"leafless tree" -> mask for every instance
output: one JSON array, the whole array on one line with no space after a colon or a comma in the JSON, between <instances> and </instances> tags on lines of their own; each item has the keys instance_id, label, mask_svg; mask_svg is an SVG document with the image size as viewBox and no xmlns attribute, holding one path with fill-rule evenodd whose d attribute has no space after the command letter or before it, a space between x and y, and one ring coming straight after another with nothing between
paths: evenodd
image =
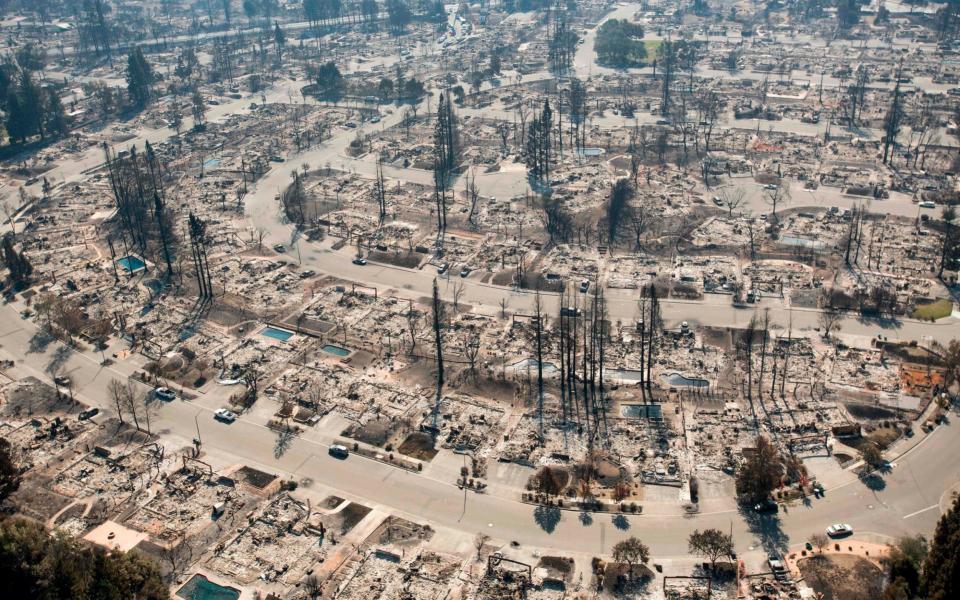
<instances>
[{"instance_id":1,"label":"leafless tree","mask_svg":"<svg viewBox=\"0 0 960 600\"><path fill-rule=\"evenodd\" d=\"M734 211L743 204L745 198L745 194L744 190L738 187L729 186L721 190L719 195L724 202L728 210L728 215L732 218Z\"/></svg>"},{"instance_id":2,"label":"leafless tree","mask_svg":"<svg viewBox=\"0 0 960 600\"><path fill-rule=\"evenodd\" d=\"M465 191L469 204L469 210L467 220L471 227L475 227L474 219L476 214L477 205L480 197L479 193L479 189L476 183L476 175L475 168L471 168L468 172L466 178L466 186Z\"/></svg>"},{"instance_id":3,"label":"leafless tree","mask_svg":"<svg viewBox=\"0 0 960 600\"><path fill-rule=\"evenodd\" d=\"M770 217L771 223L776 223L778 220L776 213L778 206L790 200L790 193L789 186L782 182L774 187L768 188L764 191L764 199L772 208Z\"/></svg>"},{"instance_id":4,"label":"leafless tree","mask_svg":"<svg viewBox=\"0 0 960 600\"><path fill-rule=\"evenodd\" d=\"M474 545L477 550L477 560L480 561L482 551L485 544L490 540L490 536L481 532L476 535L474 542Z\"/></svg>"},{"instance_id":5,"label":"leafless tree","mask_svg":"<svg viewBox=\"0 0 960 600\"><path fill-rule=\"evenodd\" d=\"M822 328L824 338L829 339L832 332L840 328L839 322L842 320L842 311L837 307L833 301L833 293L832 289L824 287L821 291L819 321Z\"/></svg>"},{"instance_id":6,"label":"leafless tree","mask_svg":"<svg viewBox=\"0 0 960 600\"><path fill-rule=\"evenodd\" d=\"M465 284L461 281L454 281L452 288L452 303L454 312L459 312L459 305L465 290Z\"/></svg>"},{"instance_id":7,"label":"leafless tree","mask_svg":"<svg viewBox=\"0 0 960 600\"><path fill-rule=\"evenodd\" d=\"M476 369L477 360L480 352L481 332L479 327L472 327L468 330L465 342L465 355L468 361L470 373L476 379L477 374Z\"/></svg>"}]
</instances>

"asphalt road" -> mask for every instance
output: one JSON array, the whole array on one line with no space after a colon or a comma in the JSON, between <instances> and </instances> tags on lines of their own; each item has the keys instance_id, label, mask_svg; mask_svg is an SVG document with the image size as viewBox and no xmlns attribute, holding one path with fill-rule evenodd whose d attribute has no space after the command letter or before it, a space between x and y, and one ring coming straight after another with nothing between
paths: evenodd
<instances>
[{"instance_id":1,"label":"asphalt road","mask_svg":"<svg viewBox=\"0 0 960 600\"><path fill-rule=\"evenodd\" d=\"M296 439L283 456L275 458L275 435L264 426L249 422L246 416L229 425L213 421L212 414L226 393L226 387L191 402L180 400L162 404L153 420L153 429L172 450L190 444L199 427L205 453L223 464L241 462L299 480L308 479L348 497L409 517L472 535L481 531L502 542L515 541L525 545L575 552L608 553L615 542L629 535L636 535L649 545L656 557L686 556L686 537L692 530L713 527L733 532L739 554L757 557L773 549L782 551L802 544L812 534L835 522L851 523L858 539L878 541L905 534L931 532L939 515L938 504L941 494L960 478L960 464L954 459L960 452L960 431L955 423L941 426L904 456L894 459L893 470L869 486L852 476L806 506L797 506L773 516L742 515L735 511L723 511L690 517L658 514L617 518L608 514L582 515L576 512L531 507L512 498L465 493L450 482L408 472L354 455L345 460L332 459L327 453L328 439ZM20 320L14 306L0 306L0 357L16 360L12 376L32 375L49 382L52 363L72 378L76 396L109 412L107 386L112 378L125 378L134 366L125 362L113 367L101 367L97 354L66 351L58 342L42 342L34 324Z\"/></svg>"}]
</instances>

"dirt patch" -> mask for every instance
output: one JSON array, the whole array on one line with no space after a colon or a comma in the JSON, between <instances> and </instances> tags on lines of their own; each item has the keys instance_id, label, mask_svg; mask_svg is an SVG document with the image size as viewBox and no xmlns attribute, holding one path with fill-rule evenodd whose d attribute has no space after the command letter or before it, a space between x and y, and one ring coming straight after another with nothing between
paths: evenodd
<instances>
[{"instance_id":1,"label":"dirt patch","mask_svg":"<svg viewBox=\"0 0 960 600\"><path fill-rule=\"evenodd\" d=\"M415 432L410 434L398 448L398 452L407 456L423 461L429 461L436 456L438 451L434 446L433 438L428 434L421 432Z\"/></svg>"},{"instance_id":2,"label":"dirt patch","mask_svg":"<svg viewBox=\"0 0 960 600\"><path fill-rule=\"evenodd\" d=\"M823 600L871 600L879 597L882 591L884 579L883 572L872 562L862 557L851 555L835 555L831 556L817 556L799 561L798 566L808 585L817 592L823 594Z\"/></svg>"},{"instance_id":3,"label":"dirt patch","mask_svg":"<svg viewBox=\"0 0 960 600\"><path fill-rule=\"evenodd\" d=\"M894 418L896 414L894 410L880 405L871 405L851 402L847 402L843 405L853 417L859 420L882 420Z\"/></svg>"},{"instance_id":4,"label":"dirt patch","mask_svg":"<svg viewBox=\"0 0 960 600\"><path fill-rule=\"evenodd\" d=\"M274 475L257 470L247 466L242 466L236 473L236 478L258 489L263 489L270 485L277 477Z\"/></svg>"},{"instance_id":5,"label":"dirt patch","mask_svg":"<svg viewBox=\"0 0 960 600\"><path fill-rule=\"evenodd\" d=\"M339 513L342 519L340 525L340 532L342 536L347 533L354 527L368 514L372 511L370 508L360 504L355 503L351 503Z\"/></svg>"},{"instance_id":6,"label":"dirt patch","mask_svg":"<svg viewBox=\"0 0 960 600\"><path fill-rule=\"evenodd\" d=\"M390 420L373 420L361 426L352 425L347 429L342 432L342 435L377 447L383 447L392 434L392 426Z\"/></svg>"},{"instance_id":7,"label":"dirt patch","mask_svg":"<svg viewBox=\"0 0 960 600\"><path fill-rule=\"evenodd\" d=\"M424 255L414 252L399 253L390 252L374 251L367 256L368 260L375 262L388 264L400 267L414 269L418 267Z\"/></svg>"}]
</instances>

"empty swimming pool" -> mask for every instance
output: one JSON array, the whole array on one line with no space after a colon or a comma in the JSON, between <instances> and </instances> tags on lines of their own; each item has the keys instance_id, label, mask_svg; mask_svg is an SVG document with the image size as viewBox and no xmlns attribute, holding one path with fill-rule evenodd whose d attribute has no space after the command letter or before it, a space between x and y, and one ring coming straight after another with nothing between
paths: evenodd
<instances>
[{"instance_id":1,"label":"empty swimming pool","mask_svg":"<svg viewBox=\"0 0 960 600\"><path fill-rule=\"evenodd\" d=\"M662 376L663 381L672 386L697 387L708 387L710 382L705 379L693 378L687 377L679 373L674 373Z\"/></svg>"},{"instance_id":2,"label":"empty swimming pool","mask_svg":"<svg viewBox=\"0 0 960 600\"><path fill-rule=\"evenodd\" d=\"M231 587L222 586L212 582L204 576L200 574L196 574L177 592L177 596L186 600L237 600L240 596L240 591Z\"/></svg>"},{"instance_id":3,"label":"empty swimming pool","mask_svg":"<svg viewBox=\"0 0 960 600\"><path fill-rule=\"evenodd\" d=\"M650 418L659 419L662 415L662 410L660 405L656 404L649 404L645 405L635 404L627 404L621 406L621 415L625 417L634 418Z\"/></svg>"},{"instance_id":4,"label":"empty swimming pool","mask_svg":"<svg viewBox=\"0 0 960 600\"><path fill-rule=\"evenodd\" d=\"M271 326L267 326L261 331L261 335L275 339L284 342L288 341L294 334L293 332L277 328Z\"/></svg>"}]
</instances>

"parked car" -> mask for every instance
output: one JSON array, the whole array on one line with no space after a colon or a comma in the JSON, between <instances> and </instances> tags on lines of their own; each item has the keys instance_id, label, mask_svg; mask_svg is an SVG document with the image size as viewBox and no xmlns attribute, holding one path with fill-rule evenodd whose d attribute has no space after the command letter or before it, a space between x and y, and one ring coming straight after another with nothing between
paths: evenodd
<instances>
[{"instance_id":1,"label":"parked car","mask_svg":"<svg viewBox=\"0 0 960 600\"><path fill-rule=\"evenodd\" d=\"M364 258L360 257L357 257L353 259L352 263L356 265L362 266L366 265L368 261Z\"/></svg>"},{"instance_id":2,"label":"parked car","mask_svg":"<svg viewBox=\"0 0 960 600\"><path fill-rule=\"evenodd\" d=\"M463 267L460 272L460 276L465 278L466 277L470 274L471 270L469 267Z\"/></svg>"},{"instance_id":3,"label":"parked car","mask_svg":"<svg viewBox=\"0 0 960 600\"><path fill-rule=\"evenodd\" d=\"M853 534L853 528L848 524L837 523L827 527L826 532L828 536L833 537L839 537L848 536Z\"/></svg>"},{"instance_id":4,"label":"parked car","mask_svg":"<svg viewBox=\"0 0 960 600\"><path fill-rule=\"evenodd\" d=\"M449 263L442 263L437 269L438 274L442 275L447 271L449 267Z\"/></svg>"},{"instance_id":5,"label":"parked car","mask_svg":"<svg viewBox=\"0 0 960 600\"><path fill-rule=\"evenodd\" d=\"M936 203L932 201L924 201L919 203L920 208L926 208L931 209L936 208Z\"/></svg>"},{"instance_id":6,"label":"parked car","mask_svg":"<svg viewBox=\"0 0 960 600\"><path fill-rule=\"evenodd\" d=\"M94 407L80 412L79 416L79 420L87 420L100 413L99 408Z\"/></svg>"},{"instance_id":7,"label":"parked car","mask_svg":"<svg viewBox=\"0 0 960 600\"><path fill-rule=\"evenodd\" d=\"M714 202L716 206L720 207L724 205L723 199L722 198L718 196L714 196L713 198L713 202Z\"/></svg>"},{"instance_id":8,"label":"parked car","mask_svg":"<svg viewBox=\"0 0 960 600\"><path fill-rule=\"evenodd\" d=\"M69 387L71 384L71 379L66 376L54 376L54 381L57 386Z\"/></svg>"},{"instance_id":9,"label":"parked car","mask_svg":"<svg viewBox=\"0 0 960 600\"><path fill-rule=\"evenodd\" d=\"M586 280L582 281L579 288L581 293L585 293L588 291L590 284L589 280Z\"/></svg>"},{"instance_id":10,"label":"parked car","mask_svg":"<svg viewBox=\"0 0 960 600\"><path fill-rule=\"evenodd\" d=\"M174 400L177 396L175 391L169 388L165 387L158 387L153 392L155 397L161 400L168 401Z\"/></svg>"},{"instance_id":11,"label":"parked car","mask_svg":"<svg viewBox=\"0 0 960 600\"><path fill-rule=\"evenodd\" d=\"M219 408L214 413L214 418L219 421L227 423L231 423L235 421L237 417L236 413L224 408Z\"/></svg>"},{"instance_id":12,"label":"parked car","mask_svg":"<svg viewBox=\"0 0 960 600\"><path fill-rule=\"evenodd\" d=\"M337 458L345 459L349 455L349 451L347 447L338 444L330 445L329 454Z\"/></svg>"},{"instance_id":13,"label":"parked car","mask_svg":"<svg viewBox=\"0 0 960 600\"><path fill-rule=\"evenodd\" d=\"M273 247L274 250L279 253L283 253L286 252L286 247L282 244L275 244Z\"/></svg>"}]
</instances>

